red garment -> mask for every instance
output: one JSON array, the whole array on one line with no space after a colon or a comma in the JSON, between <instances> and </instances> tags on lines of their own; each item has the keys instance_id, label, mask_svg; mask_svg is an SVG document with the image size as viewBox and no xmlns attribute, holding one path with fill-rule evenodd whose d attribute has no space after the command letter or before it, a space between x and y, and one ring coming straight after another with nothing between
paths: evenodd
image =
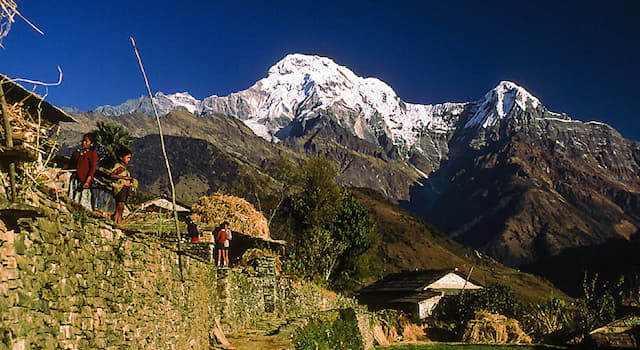
<instances>
[{"instance_id":1,"label":"red garment","mask_svg":"<svg viewBox=\"0 0 640 350\"><path fill-rule=\"evenodd\" d=\"M87 150L83 149L81 150L77 150L73 153L71 158L69 162L63 169L73 168L77 169L76 174L79 181L83 183L90 177L91 179L90 184L93 179L96 171L96 167L98 156L96 152L92 150Z\"/></svg>"},{"instance_id":2,"label":"red garment","mask_svg":"<svg viewBox=\"0 0 640 350\"><path fill-rule=\"evenodd\" d=\"M227 239L227 234L228 236L226 229L221 229L218 233L216 239L217 243L224 243Z\"/></svg>"}]
</instances>

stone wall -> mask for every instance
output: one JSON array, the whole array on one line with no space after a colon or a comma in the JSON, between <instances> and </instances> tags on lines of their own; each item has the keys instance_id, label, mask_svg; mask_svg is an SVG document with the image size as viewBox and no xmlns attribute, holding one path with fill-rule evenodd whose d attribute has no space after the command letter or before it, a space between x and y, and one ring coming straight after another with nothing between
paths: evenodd
<instances>
[{"instance_id":1,"label":"stone wall","mask_svg":"<svg viewBox=\"0 0 640 350\"><path fill-rule=\"evenodd\" d=\"M358 308L354 300L338 296L313 284L289 276L271 275L264 275L252 273L240 273L236 271L222 272L218 285L220 298L220 311L223 324L234 329L252 329L260 321L272 319L286 319L292 317L305 318L316 312L346 307Z\"/></svg>"},{"instance_id":2,"label":"stone wall","mask_svg":"<svg viewBox=\"0 0 640 350\"><path fill-rule=\"evenodd\" d=\"M311 284L270 273L250 273L239 268L218 270L213 264L181 254L142 234L128 233L113 227L107 221L71 204L65 205L41 194L32 203L45 211L44 217L0 221L0 349L62 348L69 349L120 349L124 348L163 349L208 349L213 342L212 329L218 316L225 331L249 328L264 319L297 317L319 311L352 304L352 300L338 297Z\"/></svg>"},{"instance_id":3,"label":"stone wall","mask_svg":"<svg viewBox=\"0 0 640 350\"><path fill-rule=\"evenodd\" d=\"M164 348L168 349L207 348L210 342L209 334L215 314L216 295L211 286L215 284L215 272L210 265L182 256L182 271L180 271L178 255L156 243L148 241L143 237L127 236L99 220L84 217L81 221L68 212L53 218L20 219L17 226L10 230L4 225L0 226L0 244L2 263L0 274L0 327L3 343L14 349L31 348Z\"/></svg>"}]
</instances>

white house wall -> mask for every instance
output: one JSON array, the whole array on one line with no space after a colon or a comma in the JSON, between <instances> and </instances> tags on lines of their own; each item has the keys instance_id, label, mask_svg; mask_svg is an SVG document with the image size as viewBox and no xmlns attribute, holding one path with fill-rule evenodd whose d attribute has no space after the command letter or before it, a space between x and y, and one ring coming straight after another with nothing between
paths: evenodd
<instances>
[{"instance_id":1,"label":"white house wall","mask_svg":"<svg viewBox=\"0 0 640 350\"><path fill-rule=\"evenodd\" d=\"M420 319L425 318L429 316L433 311L438 304L441 298L442 298L442 294L425 300L420 301L418 304L418 315Z\"/></svg>"}]
</instances>

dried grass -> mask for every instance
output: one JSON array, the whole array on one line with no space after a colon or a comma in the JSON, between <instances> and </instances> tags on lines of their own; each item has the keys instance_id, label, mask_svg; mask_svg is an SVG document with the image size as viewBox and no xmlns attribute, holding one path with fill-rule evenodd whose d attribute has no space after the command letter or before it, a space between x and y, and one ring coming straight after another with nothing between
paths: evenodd
<instances>
[{"instance_id":1,"label":"dried grass","mask_svg":"<svg viewBox=\"0 0 640 350\"><path fill-rule=\"evenodd\" d=\"M382 346L390 346L391 344L387 338L385 333L383 330L382 326L378 325L375 325L372 330L373 336L377 343Z\"/></svg>"},{"instance_id":2,"label":"dried grass","mask_svg":"<svg viewBox=\"0 0 640 350\"><path fill-rule=\"evenodd\" d=\"M56 177L59 169L52 167L49 163L57 151L59 146L56 139L50 139L56 126L45 119L39 118L39 115L33 116L26 110L23 107L21 102L11 104L7 104L7 118L10 123L14 149L20 149L34 156L35 160L34 162L21 163L19 166L23 169L23 184L32 183L44 185L57 192L61 192L64 182ZM0 133L3 146L6 142L6 133Z\"/></svg>"},{"instance_id":3,"label":"dried grass","mask_svg":"<svg viewBox=\"0 0 640 350\"><path fill-rule=\"evenodd\" d=\"M523 332L518 323L517 320L511 319L501 315L497 315L484 311L476 312L475 318L467 324L463 338L464 342L475 344L527 344L531 343L531 338Z\"/></svg>"},{"instance_id":4,"label":"dried grass","mask_svg":"<svg viewBox=\"0 0 640 350\"><path fill-rule=\"evenodd\" d=\"M25 18L17 9L17 5L14 1L10 0L0 0L0 47L2 47L1 43L3 38L7 36L11 28L12 23L15 21L14 18L16 15L23 19L24 21L41 34L45 34L43 32Z\"/></svg>"},{"instance_id":5,"label":"dried grass","mask_svg":"<svg viewBox=\"0 0 640 350\"><path fill-rule=\"evenodd\" d=\"M412 323L411 323L404 326L403 333L402 333L404 341L414 341L421 340L426 338L426 334L422 328Z\"/></svg>"},{"instance_id":6,"label":"dried grass","mask_svg":"<svg viewBox=\"0 0 640 350\"><path fill-rule=\"evenodd\" d=\"M197 215L194 221L199 221L208 224L219 225L228 220L230 230L265 239L269 239L269 231L267 219L249 203L245 200L237 197L216 193L210 196L200 198L198 202L192 206L192 211Z\"/></svg>"}]
</instances>

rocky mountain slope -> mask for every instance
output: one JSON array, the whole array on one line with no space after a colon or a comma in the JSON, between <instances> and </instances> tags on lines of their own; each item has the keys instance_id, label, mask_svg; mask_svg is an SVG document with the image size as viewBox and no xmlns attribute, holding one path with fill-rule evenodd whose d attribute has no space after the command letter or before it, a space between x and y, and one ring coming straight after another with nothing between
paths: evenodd
<instances>
[{"instance_id":1,"label":"rocky mountain slope","mask_svg":"<svg viewBox=\"0 0 640 350\"><path fill-rule=\"evenodd\" d=\"M596 122L585 123L548 110L540 100L515 83L504 81L475 102L418 105L402 101L388 85L375 78L362 78L327 58L294 54L286 57L271 68L267 76L246 90L223 97L212 96L200 101L185 93L171 95L157 94L154 98L163 114L175 110L163 118L179 136L199 137L217 128L203 129L199 122L217 113L231 115L242 121L236 127L261 137L241 136L260 146L248 149L239 142L231 149L223 147L224 151L247 160L255 169L261 169L257 160L271 159L256 150L262 147L280 152L325 154L337 162L341 172L340 180L343 184L371 188L427 218L452 236L514 266L533 263L548 256L556 255L569 248L594 245L616 238L629 239L636 235L640 224L640 145L636 142L627 140L609 126ZM142 97L119 106L105 106L95 110L133 126L144 123L140 113L148 112L149 99ZM184 120L175 120L175 112L184 115Z\"/></svg>"},{"instance_id":2,"label":"rocky mountain slope","mask_svg":"<svg viewBox=\"0 0 640 350\"><path fill-rule=\"evenodd\" d=\"M458 268L462 271L468 272L471 268L471 278L485 286L494 283L510 285L523 301L532 302L538 302L546 299L549 295L564 296L562 292L556 289L551 283L533 275L512 269L498 262L493 258L474 249L461 245L441 232L431 225L427 224L414 214L402 209L386 199L380 193L367 189L351 189L358 201L366 207L376 224L377 230L383 243L378 254L386 260L385 273L393 273L403 271L412 271L424 269L451 269Z\"/></svg>"}]
</instances>

